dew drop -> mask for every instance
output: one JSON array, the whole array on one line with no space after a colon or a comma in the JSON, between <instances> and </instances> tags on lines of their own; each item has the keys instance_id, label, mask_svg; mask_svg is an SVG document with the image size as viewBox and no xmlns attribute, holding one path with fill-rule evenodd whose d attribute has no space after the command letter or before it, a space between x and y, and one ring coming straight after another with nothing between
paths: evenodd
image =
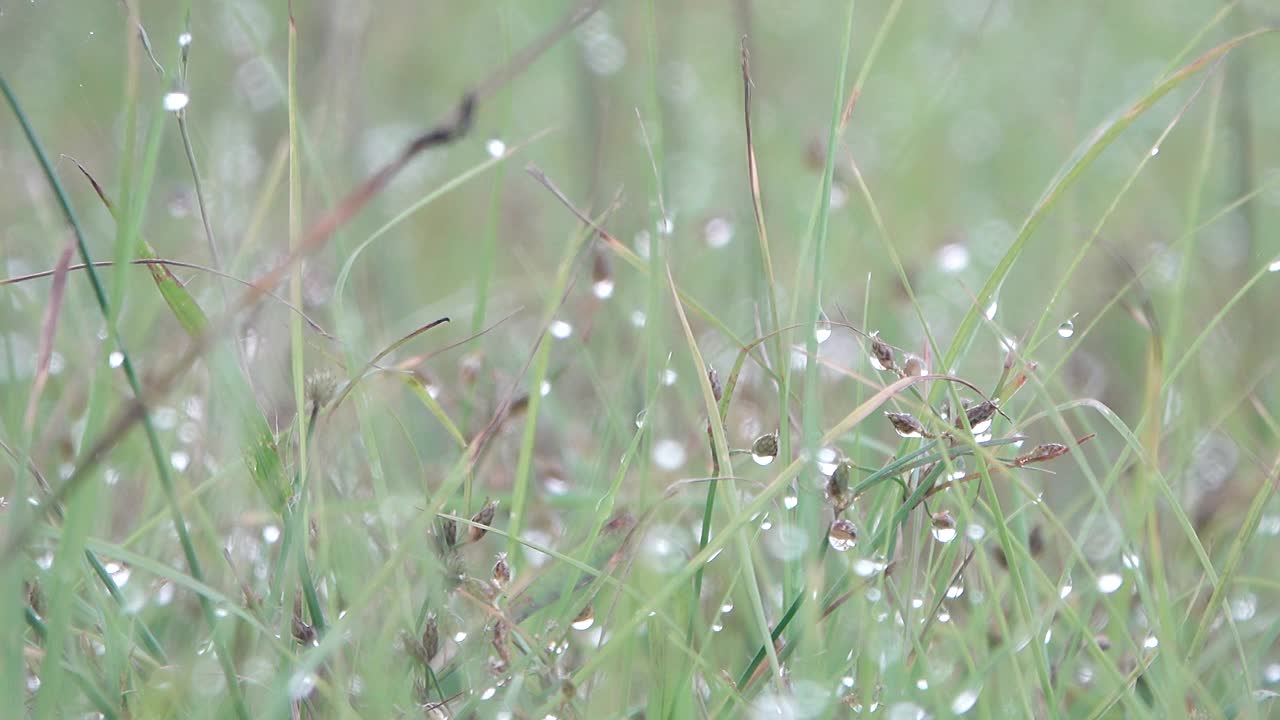
<instances>
[{"instance_id":1,"label":"dew drop","mask_svg":"<svg viewBox=\"0 0 1280 720\"><path fill-rule=\"evenodd\" d=\"M721 614L728 614L733 611L735 606L732 602L725 602L720 608Z\"/></svg>"},{"instance_id":2,"label":"dew drop","mask_svg":"<svg viewBox=\"0 0 1280 720\"><path fill-rule=\"evenodd\" d=\"M573 329L569 323L562 320L555 320L549 325L549 330L553 337L561 340L566 339L572 335Z\"/></svg>"},{"instance_id":3,"label":"dew drop","mask_svg":"<svg viewBox=\"0 0 1280 720\"><path fill-rule=\"evenodd\" d=\"M1069 577L1059 589L1059 595L1060 599L1065 599L1073 592L1073 585L1071 580Z\"/></svg>"},{"instance_id":4,"label":"dew drop","mask_svg":"<svg viewBox=\"0 0 1280 720\"><path fill-rule=\"evenodd\" d=\"M1158 647L1159 643L1158 638L1154 635L1149 635L1144 639L1143 644L1144 649L1154 649Z\"/></svg>"},{"instance_id":5,"label":"dew drop","mask_svg":"<svg viewBox=\"0 0 1280 720\"><path fill-rule=\"evenodd\" d=\"M828 532L828 541L833 550L840 552L845 552L852 549L856 545L857 537L856 529L853 523L847 519L841 518L833 522Z\"/></svg>"},{"instance_id":6,"label":"dew drop","mask_svg":"<svg viewBox=\"0 0 1280 720\"><path fill-rule=\"evenodd\" d=\"M611 279L606 278L597 281L593 284L592 289L593 295L597 298L603 300L612 296L615 289L615 282Z\"/></svg>"},{"instance_id":7,"label":"dew drop","mask_svg":"<svg viewBox=\"0 0 1280 720\"><path fill-rule=\"evenodd\" d=\"M549 381L543 380L540 384L539 390L541 397L546 397L550 393L551 389L551 385Z\"/></svg>"},{"instance_id":8,"label":"dew drop","mask_svg":"<svg viewBox=\"0 0 1280 720\"><path fill-rule=\"evenodd\" d=\"M644 427L647 414L647 410L640 410L635 417L635 425L637 429L641 429Z\"/></svg>"},{"instance_id":9,"label":"dew drop","mask_svg":"<svg viewBox=\"0 0 1280 720\"><path fill-rule=\"evenodd\" d=\"M960 692L953 701L950 708L952 712L958 715L965 714L975 706L978 698L978 691L970 689Z\"/></svg>"},{"instance_id":10,"label":"dew drop","mask_svg":"<svg viewBox=\"0 0 1280 720\"><path fill-rule=\"evenodd\" d=\"M948 587L944 594L947 599L955 599L960 597L964 594L964 589L963 585L956 584L958 585L952 585Z\"/></svg>"},{"instance_id":11,"label":"dew drop","mask_svg":"<svg viewBox=\"0 0 1280 720\"><path fill-rule=\"evenodd\" d=\"M944 272L949 273L961 272L969 266L970 254L967 248L961 244L953 243L943 246L938 252L937 257L939 265Z\"/></svg>"},{"instance_id":12,"label":"dew drop","mask_svg":"<svg viewBox=\"0 0 1280 720\"><path fill-rule=\"evenodd\" d=\"M1157 145L1151 148L1150 152L1150 156L1153 157L1157 156L1160 152L1160 147Z\"/></svg>"},{"instance_id":13,"label":"dew drop","mask_svg":"<svg viewBox=\"0 0 1280 720\"><path fill-rule=\"evenodd\" d=\"M838 466L838 454L835 449L828 447L820 449L817 453L817 463L819 471L824 475L828 476L832 474Z\"/></svg>"},{"instance_id":14,"label":"dew drop","mask_svg":"<svg viewBox=\"0 0 1280 720\"><path fill-rule=\"evenodd\" d=\"M164 109L171 112L177 112L183 110L189 103L189 98L188 94L178 91L165 94L162 101Z\"/></svg>"},{"instance_id":15,"label":"dew drop","mask_svg":"<svg viewBox=\"0 0 1280 720\"><path fill-rule=\"evenodd\" d=\"M798 497L794 495L786 495L783 500L784 507L789 510L795 509L798 505Z\"/></svg>"},{"instance_id":16,"label":"dew drop","mask_svg":"<svg viewBox=\"0 0 1280 720\"><path fill-rule=\"evenodd\" d=\"M769 455L759 454L753 451L751 455L753 461L760 466L767 466L772 463L776 456L777 455Z\"/></svg>"},{"instance_id":17,"label":"dew drop","mask_svg":"<svg viewBox=\"0 0 1280 720\"><path fill-rule=\"evenodd\" d=\"M497 691L496 687L491 686L484 690L479 698L483 701L491 699L495 696Z\"/></svg>"},{"instance_id":18,"label":"dew drop","mask_svg":"<svg viewBox=\"0 0 1280 720\"><path fill-rule=\"evenodd\" d=\"M485 147L488 154L494 158L500 158L506 151L506 145L502 140L495 138L487 141Z\"/></svg>"},{"instance_id":19,"label":"dew drop","mask_svg":"<svg viewBox=\"0 0 1280 720\"><path fill-rule=\"evenodd\" d=\"M719 622L714 622L710 627L711 631L717 633L723 631L724 625Z\"/></svg>"},{"instance_id":20,"label":"dew drop","mask_svg":"<svg viewBox=\"0 0 1280 720\"><path fill-rule=\"evenodd\" d=\"M1277 259L1269 264L1267 268L1269 272L1280 272L1280 259Z\"/></svg>"},{"instance_id":21,"label":"dew drop","mask_svg":"<svg viewBox=\"0 0 1280 720\"><path fill-rule=\"evenodd\" d=\"M652 453L653 459L660 469L671 471L676 470L685 465L687 454L683 444L675 440L665 439L655 444Z\"/></svg>"},{"instance_id":22,"label":"dew drop","mask_svg":"<svg viewBox=\"0 0 1280 720\"><path fill-rule=\"evenodd\" d=\"M1057 330L1058 335L1063 338L1069 338L1073 336L1075 331L1073 319L1070 318L1060 324Z\"/></svg>"},{"instance_id":23,"label":"dew drop","mask_svg":"<svg viewBox=\"0 0 1280 720\"><path fill-rule=\"evenodd\" d=\"M178 43L180 47L185 48L190 46L192 42L192 34L188 32L184 32L178 35Z\"/></svg>"},{"instance_id":24,"label":"dew drop","mask_svg":"<svg viewBox=\"0 0 1280 720\"><path fill-rule=\"evenodd\" d=\"M994 300L986 307L984 314L987 320L993 320L998 310L998 301Z\"/></svg>"},{"instance_id":25,"label":"dew drop","mask_svg":"<svg viewBox=\"0 0 1280 720\"><path fill-rule=\"evenodd\" d=\"M190 461L190 455L184 451L173 451L170 456L170 460L172 467L180 472L185 471L189 465Z\"/></svg>"},{"instance_id":26,"label":"dew drop","mask_svg":"<svg viewBox=\"0 0 1280 720\"><path fill-rule=\"evenodd\" d=\"M674 385L678 379L678 374L674 369L668 368L664 368L661 379L662 384L669 387Z\"/></svg>"},{"instance_id":27,"label":"dew drop","mask_svg":"<svg viewBox=\"0 0 1280 720\"><path fill-rule=\"evenodd\" d=\"M317 680L316 675L309 673L296 673L288 680L288 690L291 697L296 700L300 700L305 698L310 695L316 684Z\"/></svg>"},{"instance_id":28,"label":"dew drop","mask_svg":"<svg viewBox=\"0 0 1280 720\"><path fill-rule=\"evenodd\" d=\"M591 606L586 606L571 623L572 628L579 631L583 631L591 628L594 624L594 612Z\"/></svg>"},{"instance_id":29,"label":"dew drop","mask_svg":"<svg viewBox=\"0 0 1280 720\"><path fill-rule=\"evenodd\" d=\"M631 312L630 321L634 328L644 328L646 324L647 320L645 313L639 310Z\"/></svg>"},{"instance_id":30,"label":"dew drop","mask_svg":"<svg viewBox=\"0 0 1280 720\"><path fill-rule=\"evenodd\" d=\"M726 246L731 242L734 232L734 225L725 218L715 217L708 221L704 227L704 241L709 248L718 249Z\"/></svg>"},{"instance_id":31,"label":"dew drop","mask_svg":"<svg viewBox=\"0 0 1280 720\"><path fill-rule=\"evenodd\" d=\"M459 631L454 635L453 639L455 643L461 643L466 640L468 634L464 631Z\"/></svg>"},{"instance_id":32,"label":"dew drop","mask_svg":"<svg viewBox=\"0 0 1280 720\"><path fill-rule=\"evenodd\" d=\"M110 368L118 368L122 365L124 357L122 353L118 351L112 351L108 357L108 363Z\"/></svg>"},{"instance_id":33,"label":"dew drop","mask_svg":"<svg viewBox=\"0 0 1280 720\"><path fill-rule=\"evenodd\" d=\"M281 535L281 531L279 527L274 525L265 525L261 532L262 539L269 544L273 544L277 542Z\"/></svg>"},{"instance_id":34,"label":"dew drop","mask_svg":"<svg viewBox=\"0 0 1280 720\"><path fill-rule=\"evenodd\" d=\"M1107 573L1099 576L1097 583L1097 589L1104 594L1111 594L1117 591L1123 584L1123 577L1117 573Z\"/></svg>"},{"instance_id":35,"label":"dew drop","mask_svg":"<svg viewBox=\"0 0 1280 720\"><path fill-rule=\"evenodd\" d=\"M818 320L814 330L814 336L817 343L821 344L828 340L831 336L833 331L831 322L825 311L820 310Z\"/></svg>"}]
</instances>

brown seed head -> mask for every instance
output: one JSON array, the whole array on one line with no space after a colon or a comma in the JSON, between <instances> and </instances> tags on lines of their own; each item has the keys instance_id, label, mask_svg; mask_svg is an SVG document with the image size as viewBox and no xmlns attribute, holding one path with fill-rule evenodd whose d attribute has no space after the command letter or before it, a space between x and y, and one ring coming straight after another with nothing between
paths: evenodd
<instances>
[{"instance_id":1,"label":"brown seed head","mask_svg":"<svg viewBox=\"0 0 1280 720\"><path fill-rule=\"evenodd\" d=\"M896 370L897 368L892 348L879 337L878 332L872 332L869 337L871 343L870 350L870 356L874 367L879 370Z\"/></svg>"},{"instance_id":2,"label":"brown seed head","mask_svg":"<svg viewBox=\"0 0 1280 720\"><path fill-rule=\"evenodd\" d=\"M769 433L760 436L755 439L752 445L752 454L756 456L772 458L777 456L779 449L777 433Z\"/></svg>"},{"instance_id":3,"label":"brown seed head","mask_svg":"<svg viewBox=\"0 0 1280 720\"><path fill-rule=\"evenodd\" d=\"M490 526L494 518L497 505L497 500L488 500L485 504L472 518L472 522L481 525ZM468 527L468 540L473 543L478 541L484 537L488 529L474 525Z\"/></svg>"},{"instance_id":4,"label":"brown seed head","mask_svg":"<svg viewBox=\"0 0 1280 720\"><path fill-rule=\"evenodd\" d=\"M905 438L918 438L931 437L931 434L927 431L919 420L909 413L886 412L885 414L897 434Z\"/></svg>"},{"instance_id":5,"label":"brown seed head","mask_svg":"<svg viewBox=\"0 0 1280 720\"><path fill-rule=\"evenodd\" d=\"M511 579L511 570L508 564L506 553L499 553L493 569L493 584L500 590L505 588L509 583Z\"/></svg>"},{"instance_id":6,"label":"brown seed head","mask_svg":"<svg viewBox=\"0 0 1280 720\"><path fill-rule=\"evenodd\" d=\"M1035 463L1043 462L1054 459L1068 452L1069 448L1065 445L1057 443L1044 443L1037 446L1030 451L1017 456L1014 460L1014 464L1019 467Z\"/></svg>"},{"instance_id":7,"label":"brown seed head","mask_svg":"<svg viewBox=\"0 0 1280 720\"><path fill-rule=\"evenodd\" d=\"M430 662L438 652L439 648L439 632L437 615L433 612L427 614L421 639L421 646L423 655L426 663Z\"/></svg>"}]
</instances>

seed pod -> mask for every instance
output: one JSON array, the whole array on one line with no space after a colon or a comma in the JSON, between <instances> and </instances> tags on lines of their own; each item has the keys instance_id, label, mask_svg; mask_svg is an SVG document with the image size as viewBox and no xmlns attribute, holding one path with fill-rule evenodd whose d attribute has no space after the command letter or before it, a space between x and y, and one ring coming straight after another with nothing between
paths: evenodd
<instances>
[{"instance_id":1,"label":"seed pod","mask_svg":"<svg viewBox=\"0 0 1280 720\"><path fill-rule=\"evenodd\" d=\"M595 618L593 609L591 605L586 605L571 623L572 628L580 631L589 629L594 623Z\"/></svg>"},{"instance_id":2,"label":"seed pod","mask_svg":"<svg viewBox=\"0 0 1280 720\"><path fill-rule=\"evenodd\" d=\"M769 433L757 437L753 443L751 451L753 456L765 458L775 458L779 452L778 437L777 433Z\"/></svg>"},{"instance_id":3,"label":"seed pod","mask_svg":"<svg viewBox=\"0 0 1280 720\"><path fill-rule=\"evenodd\" d=\"M852 501L847 492L852 467L850 461L844 460L838 464L827 480L825 487L825 491L828 501L834 508L837 514L848 508Z\"/></svg>"},{"instance_id":4,"label":"seed pod","mask_svg":"<svg viewBox=\"0 0 1280 720\"><path fill-rule=\"evenodd\" d=\"M906 376L923 376L928 373L928 369L923 360L919 357L915 355L908 355L904 361L903 374Z\"/></svg>"},{"instance_id":5,"label":"seed pod","mask_svg":"<svg viewBox=\"0 0 1280 720\"><path fill-rule=\"evenodd\" d=\"M854 523L846 518L837 518L830 526L828 536L829 545L838 552L845 552L853 548L857 540L857 532Z\"/></svg>"},{"instance_id":6,"label":"seed pod","mask_svg":"<svg viewBox=\"0 0 1280 720\"><path fill-rule=\"evenodd\" d=\"M451 518L439 518L439 535L443 541L444 545L446 549L451 549L456 546L457 538L457 528L456 521Z\"/></svg>"},{"instance_id":7,"label":"seed pod","mask_svg":"<svg viewBox=\"0 0 1280 720\"><path fill-rule=\"evenodd\" d=\"M931 517L931 522L934 529L941 530L954 530L956 526L956 522L952 513L948 510L943 510L938 512L933 513Z\"/></svg>"},{"instance_id":8,"label":"seed pod","mask_svg":"<svg viewBox=\"0 0 1280 720\"><path fill-rule=\"evenodd\" d=\"M1052 460L1068 452L1069 448L1065 445L1057 443L1044 443L1037 446L1030 451L1017 456L1014 460L1014 465L1020 467L1030 464Z\"/></svg>"},{"instance_id":9,"label":"seed pod","mask_svg":"<svg viewBox=\"0 0 1280 720\"><path fill-rule=\"evenodd\" d=\"M871 343L870 352L870 356L872 364L875 369L883 371L890 370L896 370L896 365L892 348L879 337L878 332L872 332L869 337Z\"/></svg>"},{"instance_id":10,"label":"seed pod","mask_svg":"<svg viewBox=\"0 0 1280 720\"><path fill-rule=\"evenodd\" d=\"M291 626L294 639L301 645L308 646L313 644L316 640L317 634L313 626L305 622L303 615L302 601L299 595L295 600Z\"/></svg>"},{"instance_id":11,"label":"seed pod","mask_svg":"<svg viewBox=\"0 0 1280 720\"><path fill-rule=\"evenodd\" d=\"M931 435L924 427L917 418L908 413L884 412L897 434L904 438L916 438L931 437Z\"/></svg>"},{"instance_id":12,"label":"seed pod","mask_svg":"<svg viewBox=\"0 0 1280 720\"><path fill-rule=\"evenodd\" d=\"M990 426L991 421L997 410L997 405L989 401L984 401L976 405L967 408L965 412L970 429L976 434L984 433ZM963 425L958 422L956 427L962 429Z\"/></svg>"},{"instance_id":13,"label":"seed pod","mask_svg":"<svg viewBox=\"0 0 1280 720\"><path fill-rule=\"evenodd\" d=\"M314 371L306 377L304 397L311 412L316 412L326 406L333 397L337 386L337 378L328 370Z\"/></svg>"},{"instance_id":14,"label":"seed pod","mask_svg":"<svg viewBox=\"0 0 1280 720\"><path fill-rule=\"evenodd\" d=\"M500 590L505 588L509 583L511 579L511 570L508 564L506 552L498 554L493 570L493 584Z\"/></svg>"},{"instance_id":15,"label":"seed pod","mask_svg":"<svg viewBox=\"0 0 1280 720\"><path fill-rule=\"evenodd\" d=\"M481 525L488 526L492 524L497 506L497 500L488 500L485 504L472 518L472 522ZM468 528L468 540L473 543L482 539L487 532L485 528L472 525Z\"/></svg>"},{"instance_id":16,"label":"seed pod","mask_svg":"<svg viewBox=\"0 0 1280 720\"><path fill-rule=\"evenodd\" d=\"M421 639L421 644L422 654L425 659L424 664L429 663L439 651L439 633L437 616L433 611L427 615Z\"/></svg>"}]
</instances>

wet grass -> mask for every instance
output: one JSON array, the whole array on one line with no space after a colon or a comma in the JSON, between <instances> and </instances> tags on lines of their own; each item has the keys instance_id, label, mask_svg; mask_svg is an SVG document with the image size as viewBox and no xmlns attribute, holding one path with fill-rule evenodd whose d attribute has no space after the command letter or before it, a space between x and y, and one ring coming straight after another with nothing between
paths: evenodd
<instances>
[{"instance_id":1,"label":"wet grass","mask_svg":"<svg viewBox=\"0 0 1280 720\"><path fill-rule=\"evenodd\" d=\"M1270 561L1280 534L1274 305L1276 177L1275 40L1264 11L1229 3L1151 19L1139 9L1022 8L955 2L935 18L894 1L817 9L659 4L327 13L243 2L222 10L148 7L83 13L35 5L5 11L3 91L7 102L0 307L0 609L13 629L0 639L0 705L36 717L887 717L1271 717L1280 682L1279 588ZM75 33L76 63L48 52Z\"/></svg>"}]
</instances>

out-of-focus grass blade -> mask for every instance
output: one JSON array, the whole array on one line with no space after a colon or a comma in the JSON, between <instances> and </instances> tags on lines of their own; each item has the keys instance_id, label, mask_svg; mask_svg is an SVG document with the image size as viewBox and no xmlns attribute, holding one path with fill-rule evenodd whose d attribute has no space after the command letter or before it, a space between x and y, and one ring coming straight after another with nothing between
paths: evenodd
<instances>
[{"instance_id":1,"label":"out-of-focus grass blade","mask_svg":"<svg viewBox=\"0 0 1280 720\"><path fill-rule=\"evenodd\" d=\"M265 416L257 405L253 391L229 347L220 344L213 351L208 363L214 386L236 415L236 426L243 435L242 445L246 464L257 485L274 512L281 512L288 494L288 488L273 434ZM179 323L191 338L198 338L206 332L210 320L191 294L178 280L169 268L161 264L151 263L147 267L163 299ZM115 218L117 211L114 204L101 186L83 166L76 162L77 166L90 183L108 211ZM133 254L139 259L158 259L158 254L144 238L139 237Z\"/></svg>"}]
</instances>

